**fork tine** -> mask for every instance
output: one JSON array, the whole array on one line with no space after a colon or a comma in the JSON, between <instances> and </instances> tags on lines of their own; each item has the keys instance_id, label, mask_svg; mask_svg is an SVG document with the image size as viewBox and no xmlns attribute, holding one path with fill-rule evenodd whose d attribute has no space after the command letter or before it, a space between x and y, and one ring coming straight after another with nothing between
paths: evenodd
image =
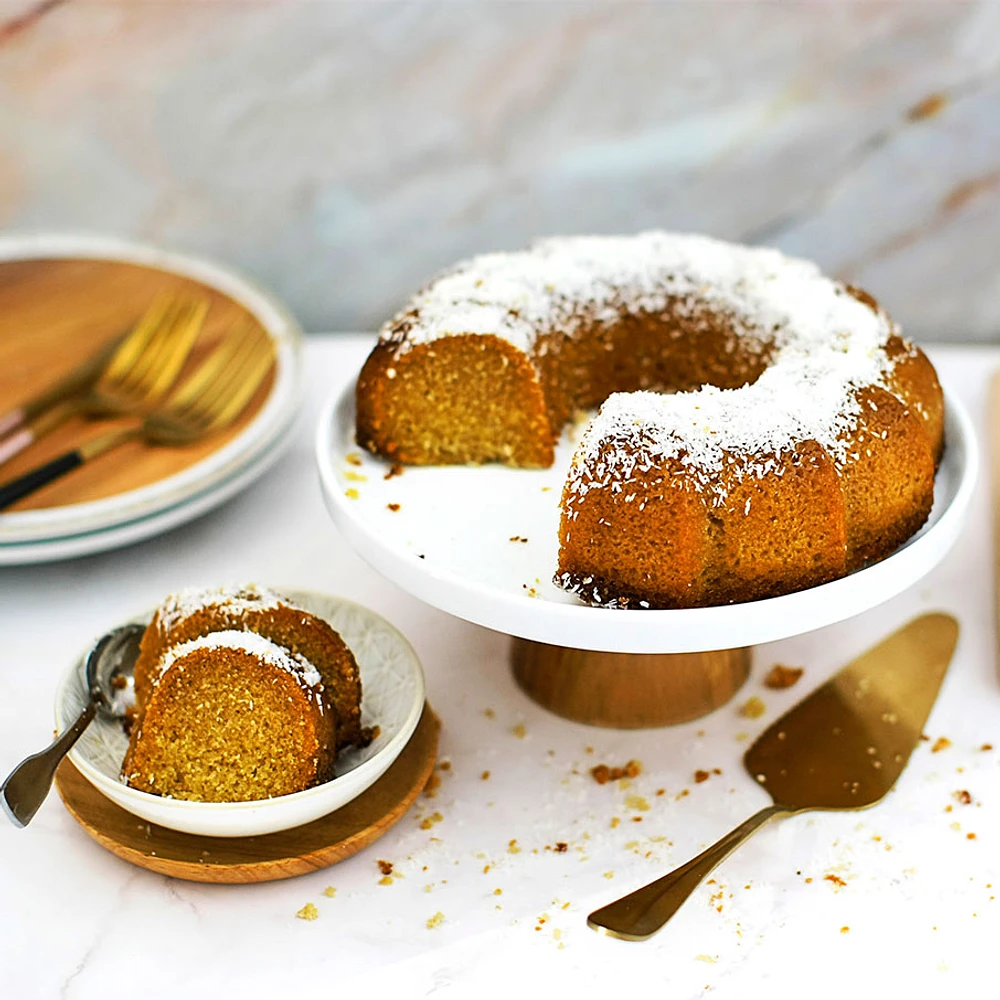
<instances>
[{"instance_id":1,"label":"fork tine","mask_svg":"<svg viewBox=\"0 0 1000 1000\"><path fill-rule=\"evenodd\" d=\"M207 301L200 300L191 305L186 316L176 324L169 337L165 341L155 359L151 360L150 371L153 376L152 385L147 378L145 383L148 387L146 394L150 400L158 399L165 395L178 376L201 330L209 307Z\"/></svg>"},{"instance_id":2,"label":"fork tine","mask_svg":"<svg viewBox=\"0 0 1000 1000\"><path fill-rule=\"evenodd\" d=\"M133 329L114 353L100 379L100 384L120 383L132 368L157 331L177 309L177 301L165 292L160 292L154 298Z\"/></svg>"},{"instance_id":3,"label":"fork tine","mask_svg":"<svg viewBox=\"0 0 1000 1000\"><path fill-rule=\"evenodd\" d=\"M254 353L244 358L239 373L239 377L227 387L228 400L224 397L217 400L215 406L215 415L208 425L210 430L226 426L237 418L249 403L272 366L274 359L273 341L263 331L259 331L260 335L253 345Z\"/></svg>"},{"instance_id":4,"label":"fork tine","mask_svg":"<svg viewBox=\"0 0 1000 1000\"><path fill-rule=\"evenodd\" d=\"M254 394L273 363L273 346L270 337L258 327L245 324L210 356L194 374L171 396L166 408L172 419L181 420L205 433L214 428L220 428L236 418Z\"/></svg>"},{"instance_id":5,"label":"fork tine","mask_svg":"<svg viewBox=\"0 0 1000 1000\"><path fill-rule=\"evenodd\" d=\"M204 299L194 302L185 302L179 306L175 314L159 328L125 380L124 390L143 399L149 403L155 403L167 392L179 373L201 328L208 306Z\"/></svg>"},{"instance_id":6,"label":"fork tine","mask_svg":"<svg viewBox=\"0 0 1000 1000\"><path fill-rule=\"evenodd\" d=\"M195 371L172 393L168 401L168 405L172 411L182 410L194 403L208 387L217 387L219 383L233 367L245 342L253 334L253 330L248 323L244 322L217 344L203 360Z\"/></svg>"}]
</instances>

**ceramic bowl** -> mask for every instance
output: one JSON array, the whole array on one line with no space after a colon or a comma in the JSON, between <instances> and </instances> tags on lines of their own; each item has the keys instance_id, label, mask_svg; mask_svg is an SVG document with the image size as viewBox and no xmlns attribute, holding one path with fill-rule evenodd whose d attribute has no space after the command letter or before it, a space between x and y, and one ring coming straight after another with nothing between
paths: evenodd
<instances>
[{"instance_id":1,"label":"ceramic bowl","mask_svg":"<svg viewBox=\"0 0 1000 1000\"><path fill-rule=\"evenodd\" d=\"M369 609L342 598L312 592L276 588L291 601L328 621L353 651L359 666L362 684L362 724L379 727L379 735L367 748L342 750L337 759L337 776L324 784L289 795L249 802L209 803L172 799L133 789L122 783L118 774L129 742L119 721L96 718L68 755L81 774L115 804L143 819L171 829L205 836L236 837L262 835L303 825L340 808L369 788L399 756L417 726L425 702L425 682L420 662L406 639L389 623ZM56 725L61 733L74 720L85 704L84 653L65 675L55 698ZM154 613L150 611L131 620L147 623Z\"/></svg>"}]
</instances>

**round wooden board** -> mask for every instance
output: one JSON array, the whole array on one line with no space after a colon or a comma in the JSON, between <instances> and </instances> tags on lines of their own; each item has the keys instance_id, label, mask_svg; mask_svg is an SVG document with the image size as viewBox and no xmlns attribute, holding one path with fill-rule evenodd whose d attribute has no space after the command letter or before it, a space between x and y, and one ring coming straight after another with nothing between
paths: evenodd
<instances>
[{"instance_id":1,"label":"round wooden board","mask_svg":"<svg viewBox=\"0 0 1000 1000\"><path fill-rule=\"evenodd\" d=\"M426 703L416 731L398 758L373 786L342 808L309 824L269 835L243 838L214 838L181 833L149 823L113 804L84 779L67 758L56 773L56 787L68 811L94 840L120 858L155 872L186 880L215 883L246 883L277 880L309 873L344 860L380 838L406 813L426 784L436 759L440 720Z\"/></svg>"},{"instance_id":2,"label":"round wooden board","mask_svg":"<svg viewBox=\"0 0 1000 1000\"><path fill-rule=\"evenodd\" d=\"M159 292L208 301L210 310L185 372L190 370L223 334L241 320L260 325L242 304L203 282L161 269L110 259L34 259L21 261L0 261L0 413L29 399L75 369L108 342L130 330ZM99 458L12 506L11 510L38 510L103 499L148 485L184 470L233 440L257 414L272 388L273 371L238 420L224 431L186 447L154 447L137 440ZM2 481L10 480L118 424L113 420L75 417L2 466Z\"/></svg>"}]
</instances>

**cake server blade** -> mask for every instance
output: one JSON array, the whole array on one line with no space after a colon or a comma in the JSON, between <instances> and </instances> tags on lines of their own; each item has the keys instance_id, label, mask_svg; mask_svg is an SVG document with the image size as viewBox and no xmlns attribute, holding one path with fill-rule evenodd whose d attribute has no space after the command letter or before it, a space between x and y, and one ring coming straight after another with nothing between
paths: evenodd
<instances>
[{"instance_id":1,"label":"cake server blade","mask_svg":"<svg viewBox=\"0 0 1000 1000\"><path fill-rule=\"evenodd\" d=\"M771 818L812 810L852 810L875 805L892 788L916 746L936 698L958 638L958 622L950 615L935 612L915 619L847 665L767 729L744 755L744 765L775 802L757 813L704 852L664 877L592 913L587 920L590 927L626 940L644 940L661 928L705 877L746 838Z\"/></svg>"}]
</instances>

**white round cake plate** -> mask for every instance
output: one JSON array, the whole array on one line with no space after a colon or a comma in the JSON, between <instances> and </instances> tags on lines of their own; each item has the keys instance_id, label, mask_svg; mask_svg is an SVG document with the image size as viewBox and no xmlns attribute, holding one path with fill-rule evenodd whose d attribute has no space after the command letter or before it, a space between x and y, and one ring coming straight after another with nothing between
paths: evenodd
<instances>
[{"instance_id":1,"label":"white round cake plate","mask_svg":"<svg viewBox=\"0 0 1000 1000\"><path fill-rule=\"evenodd\" d=\"M375 612L342 598L306 591L277 588L298 605L328 621L350 647L358 663L362 685L362 724L379 727L378 737L366 748L341 750L337 758L337 777L308 790L270 799L246 802L210 803L173 799L131 789L118 778L129 741L120 723L97 716L68 755L82 776L116 804L144 819L170 829L207 836L234 837L262 835L296 827L337 810L369 788L398 757L417 728L425 703L425 682L421 664L409 643L396 629ZM55 697L56 728L61 732L76 719L86 703L85 654L66 672ZM130 620L146 625L154 612L149 611Z\"/></svg>"},{"instance_id":2,"label":"white round cake plate","mask_svg":"<svg viewBox=\"0 0 1000 1000\"><path fill-rule=\"evenodd\" d=\"M957 539L975 484L978 462L974 432L965 410L946 392L946 451L936 479L934 507L926 525L890 557L841 579L803 591L749 603L680 610L613 610L586 606L551 582L557 565L559 501L579 430L572 427L561 438L553 467L543 470L521 470L498 466L466 467L405 467L401 474L386 478L391 466L360 448L355 441L354 388L351 384L340 397L331 398L322 412L316 435L316 456L324 498L333 521L359 555L389 580L431 605L463 619L528 640L576 649L626 653L694 653L749 646L808 632L849 618L896 596L932 569Z\"/></svg>"},{"instance_id":3,"label":"white round cake plate","mask_svg":"<svg viewBox=\"0 0 1000 1000\"><path fill-rule=\"evenodd\" d=\"M67 557L47 555L52 549L35 544L57 542L73 536L108 543L115 535L107 530L137 523L155 524L154 516L168 512L167 528L208 509L205 500L220 490L216 503L227 498L226 485L245 472L261 455L266 454L287 431L302 400L302 333L296 321L280 302L246 278L212 262L130 242L89 235L43 234L0 238L0 262L40 259L91 259L119 261L175 273L210 286L245 307L275 341L276 373L269 395L254 418L236 437L208 456L188 468L149 485L100 500L45 509L0 513L0 565ZM88 548L82 543L75 555L108 547ZM203 502L185 506L197 497Z\"/></svg>"}]
</instances>

